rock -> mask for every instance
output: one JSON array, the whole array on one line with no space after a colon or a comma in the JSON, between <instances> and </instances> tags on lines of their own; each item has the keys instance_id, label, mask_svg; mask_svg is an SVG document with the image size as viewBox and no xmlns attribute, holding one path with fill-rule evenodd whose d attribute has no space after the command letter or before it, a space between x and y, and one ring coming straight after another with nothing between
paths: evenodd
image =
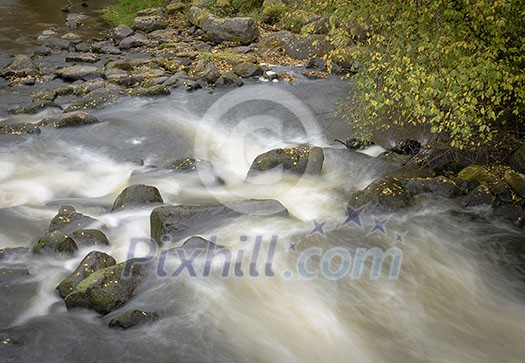
<instances>
[{"instance_id":1,"label":"rock","mask_svg":"<svg viewBox=\"0 0 525 363\"><path fill-rule=\"evenodd\" d=\"M264 72L263 68L261 66L253 64L253 63L244 62L238 64L234 67L233 72L240 77L244 78L248 78L256 76L261 76Z\"/></svg>"},{"instance_id":2,"label":"rock","mask_svg":"<svg viewBox=\"0 0 525 363\"><path fill-rule=\"evenodd\" d=\"M48 230L50 232L59 230L65 233L71 233L78 230L84 229L92 225L97 222L97 220L78 212L71 206L64 205L60 207L57 215L53 219L50 223Z\"/></svg>"},{"instance_id":3,"label":"rock","mask_svg":"<svg viewBox=\"0 0 525 363\"><path fill-rule=\"evenodd\" d=\"M73 44L70 40L54 37L47 37L49 38L42 39L42 45L49 48L54 49L65 50L69 50L73 48Z\"/></svg>"},{"instance_id":4,"label":"rock","mask_svg":"<svg viewBox=\"0 0 525 363\"><path fill-rule=\"evenodd\" d=\"M10 77L33 77L39 74L38 68L31 58L26 55L20 54L15 56L13 60L3 69L3 76Z\"/></svg>"},{"instance_id":5,"label":"rock","mask_svg":"<svg viewBox=\"0 0 525 363\"><path fill-rule=\"evenodd\" d=\"M181 1L172 1L171 3L166 6L166 11L168 15L173 15L181 12L184 11L185 7L185 4Z\"/></svg>"},{"instance_id":6,"label":"rock","mask_svg":"<svg viewBox=\"0 0 525 363\"><path fill-rule=\"evenodd\" d=\"M155 313L136 310L128 311L123 313L117 317L111 320L108 325L111 328L119 328L126 329L131 328L145 324L151 322L158 320L159 316Z\"/></svg>"},{"instance_id":7,"label":"rock","mask_svg":"<svg viewBox=\"0 0 525 363\"><path fill-rule=\"evenodd\" d=\"M490 189L498 201L505 203L512 203L513 201L513 192L512 188L504 181L500 181L496 183L496 184L491 186Z\"/></svg>"},{"instance_id":8,"label":"rock","mask_svg":"<svg viewBox=\"0 0 525 363\"><path fill-rule=\"evenodd\" d=\"M113 102L117 100L121 93L121 89L117 88L104 87L96 89L84 97L74 102L68 107L65 110L65 112L70 112L92 108L99 108Z\"/></svg>"},{"instance_id":9,"label":"rock","mask_svg":"<svg viewBox=\"0 0 525 363\"><path fill-rule=\"evenodd\" d=\"M29 123L19 123L15 124L0 124L0 135L19 135L36 134L40 134L41 132L40 128L33 124Z\"/></svg>"},{"instance_id":10,"label":"rock","mask_svg":"<svg viewBox=\"0 0 525 363\"><path fill-rule=\"evenodd\" d=\"M237 75L232 72L227 72L219 77L215 84L216 87L240 87L244 85L244 82Z\"/></svg>"},{"instance_id":11,"label":"rock","mask_svg":"<svg viewBox=\"0 0 525 363\"><path fill-rule=\"evenodd\" d=\"M116 265L115 259L103 252L96 251L92 251L84 258L73 272L56 287L60 297L64 298L72 292L78 285L81 282L93 273L102 269L105 268Z\"/></svg>"},{"instance_id":12,"label":"rock","mask_svg":"<svg viewBox=\"0 0 525 363\"><path fill-rule=\"evenodd\" d=\"M179 172L194 172L198 170L200 171L203 170L207 171L209 170L213 171L214 169L213 165L207 160L191 158L187 157L187 158L176 159L178 160L167 166L168 169Z\"/></svg>"},{"instance_id":13,"label":"rock","mask_svg":"<svg viewBox=\"0 0 525 363\"><path fill-rule=\"evenodd\" d=\"M81 229L76 231L75 231L69 235L75 242L78 246L82 247L86 247L96 245L110 245L109 241L104 233L98 230L92 229Z\"/></svg>"},{"instance_id":14,"label":"rock","mask_svg":"<svg viewBox=\"0 0 525 363\"><path fill-rule=\"evenodd\" d=\"M454 181L450 179L443 176L439 176L434 178L418 178L408 179L403 181L403 185L412 195L416 195L424 193L431 193L447 198L454 198L460 195L461 191Z\"/></svg>"},{"instance_id":15,"label":"rock","mask_svg":"<svg viewBox=\"0 0 525 363\"><path fill-rule=\"evenodd\" d=\"M264 52L270 50L274 50L282 48L294 39L294 37L292 33L288 31L283 30L266 35L263 39L261 39L257 45L260 51Z\"/></svg>"},{"instance_id":16,"label":"rock","mask_svg":"<svg viewBox=\"0 0 525 363\"><path fill-rule=\"evenodd\" d=\"M280 166L285 171L300 175L306 174L315 175L320 175L322 170L324 159L323 149L319 147L308 145L300 145L284 148L274 149L256 157L252 164L248 173L248 177L254 176L261 172L271 170Z\"/></svg>"},{"instance_id":17,"label":"rock","mask_svg":"<svg viewBox=\"0 0 525 363\"><path fill-rule=\"evenodd\" d=\"M311 34L317 34L324 35L329 33L330 29L330 16L325 16L311 22L307 25L305 27L308 33Z\"/></svg>"},{"instance_id":18,"label":"rock","mask_svg":"<svg viewBox=\"0 0 525 363\"><path fill-rule=\"evenodd\" d=\"M512 170L507 170L504 175L504 178L507 183L517 195L518 195L522 198L525 198L525 181L519 174Z\"/></svg>"},{"instance_id":19,"label":"rock","mask_svg":"<svg viewBox=\"0 0 525 363\"><path fill-rule=\"evenodd\" d=\"M144 35L140 34L135 34L130 36L129 36L120 41L119 46L120 50L128 50L128 49L140 47L146 45L148 42L147 38Z\"/></svg>"},{"instance_id":20,"label":"rock","mask_svg":"<svg viewBox=\"0 0 525 363\"><path fill-rule=\"evenodd\" d=\"M57 71L56 74L61 78L67 81L83 80L85 81L103 77L102 76L102 72L96 67L92 66L78 65L69 67L63 68Z\"/></svg>"},{"instance_id":21,"label":"rock","mask_svg":"<svg viewBox=\"0 0 525 363\"><path fill-rule=\"evenodd\" d=\"M65 303L68 310L75 308L85 308L93 310L100 314L105 315L127 303L132 297L140 282L141 273L143 270L143 266L132 261L128 261L119 264L101 269L92 273L77 285L70 294L65 297ZM126 270L127 264L129 264L127 271Z\"/></svg>"},{"instance_id":22,"label":"rock","mask_svg":"<svg viewBox=\"0 0 525 363\"><path fill-rule=\"evenodd\" d=\"M52 101L48 101L44 100L42 101L37 101L25 106L21 107L12 108L8 110L9 113L14 114L35 114L41 111L46 108L57 108L61 110L62 109L59 105Z\"/></svg>"},{"instance_id":23,"label":"rock","mask_svg":"<svg viewBox=\"0 0 525 363\"><path fill-rule=\"evenodd\" d=\"M149 16L156 16L160 17L163 16L163 8L161 7L154 7L152 8L146 8L138 11L137 14L138 17Z\"/></svg>"},{"instance_id":24,"label":"rock","mask_svg":"<svg viewBox=\"0 0 525 363\"><path fill-rule=\"evenodd\" d=\"M104 72L104 77L110 82L121 85L126 86L131 86L134 82L135 81L130 75L128 72L117 68L110 68Z\"/></svg>"},{"instance_id":25,"label":"rock","mask_svg":"<svg viewBox=\"0 0 525 363\"><path fill-rule=\"evenodd\" d=\"M302 38L294 38L289 41L284 43L283 48L288 55L296 59L306 59L313 56L323 56L329 53L333 48L330 42L325 39L325 36L319 35L309 35Z\"/></svg>"},{"instance_id":26,"label":"rock","mask_svg":"<svg viewBox=\"0 0 525 363\"><path fill-rule=\"evenodd\" d=\"M167 24L164 22L160 16L139 16L134 19L133 28L134 30L138 30L146 32L150 32L166 28Z\"/></svg>"},{"instance_id":27,"label":"rock","mask_svg":"<svg viewBox=\"0 0 525 363\"><path fill-rule=\"evenodd\" d=\"M67 62L71 62L90 63L94 63L98 61L100 57L96 54L92 53L70 53L66 55L65 60Z\"/></svg>"},{"instance_id":28,"label":"rock","mask_svg":"<svg viewBox=\"0 0 525 363\"><path fill-rule=\"evenodd\" d=\"M245 215L268 216L287 216L288 212L284 206L279 202L275 200L243 200L245 201L230 202L189 206L163 206L155 208L152 212L150 217L151 231L151 238L159 244L170 241L175 241L204 232L208 233L221 225L227 220Z\"/></svg>"},{"instance_id":29,"label":"rock","mask_svg":"<svg viewBox=\"0 0 525 363\"><path fill-rule=\"evenodd\" d=\"M122 24L113 29L112 36L112 38L117 42L119 42L124 39L134 34L134 30L129 27L129 26Z\"/></svg>"},{"instance_id":30,"label":"rock","mask_svg":"<svg viewBox=\"0 0 525 363\"><path fill-rule=\"evenodd\" d=\"M168 87L164 85L154 85L156 86L146 87L136 88L131 91L129 95L136 97L152 97L159 96L170 95L170 92Z\"/></svg>"},{"instance_id":31,"label":"rock","mask_svg":"<svg viewBox=\"0 0 525 363\"><path fill-rule=\"evenodd\" d=\"M192 236L185 241L180 248L189 249L196 249L207 250L213 248L217 245L211 241L205 239L199 236Z\"/></svg>"},{"instance_id":32,"label":"rock","mask_svg":"<svg viewBox=\"0 0 525 363\"><path fill-rule=\"evenodd\" d=\"M50 232L45 236L39 240L33 248L33 254L41 254L46 252L58 254L66 253L67 254L72 254L76 252L78 248L75 242L67 235L64 232L57 230Z\"/></svg>"},{"instance_id":33,"label":"rock","mask_svg":"<svg viewBox=\"0 0 525 363\"><path fill-rule=\"evenodd\" d=\"M189 18L191 23L202 29L213 43L220 43L225 41L234 42L246 45L256 40L259 34L254 19L247 17L223 18L219 19L214 17L207 11L197 7L190 7Z\"/></svg>"},{"instance_id":34,"label":"rock","mask_svg":"<svg viewBox=\"0 0 525 363\"><path fill-rule=\"evenodd\" d=\"M410 205L413 200L413 196L404 186L401 180L395 177L386 177L373 182L363 190L355 192L351 198L349 204L356 208L367 205L371 208L388 211L395 211Z\"/></svg>"},{"instance_id":35,"label":"rock","mask_svg":"<svg viewBox=\"0 0 525 363\"><path fill-rule=\"evenodd\" d=\"M484 184L480 185L472 191L463 199L462 204L463 207L471 207L485 205L492 205L494 201L494 197L491 192L488 186Z\"/></svg>"},{"instance_id":36,"label":"rock","mask_svg":"<svg viewBox=\"0 0 525 363\"><path fill-rule=\"evenodd\" d=\"M139 184L129 186L122 191L115 201L112 208L112 212L132 207L140 207L145 206L149 204L156 204L163 203L163 200L159 191L156 187Z\"/></svg>"},{"instance_id":37,"label":"rock","mask_svg":"<svg viewBox=\"0 0 525 363\"><path fill-rule=\"evenodd\" d=\"M525 174L525 143L524 143L512 154L509 160L509 164L512 168L520 173Z\"/></svg>"},{"instance_id":38,"label":"rock","mask_svg":"<svg viewBox=\"0 0 525 363\"><path fill-rule=\"evenodd\" d=\"M51 50L49 47L45 46L39 46L41 47L36 47L33 52L34 55L37 56L46 56L50 55L52 51Z\"/></svg>"},{"instance_id":39,"label":"rock","mask_svg":"<svg viewBox=\"0 0 525 363\"><path fill-rule=\"evenodd\" d=\"M414 155L418 153L421 149L422 146L420 142L416 140L411 139L407 139L395 145L394 147L390 148L390 151L401 155Z\"/></svg>"},{"instance_id":40,"label":"rock","mask_svg":"<svg viewBox=\"0 0 525 363\"><path fill-rule=\"evenodd\" d=\"M219 71L215 66L213 63L208 63L205 67L203 72L202 73L203 77L209 85L210 84L215 84L217 81L221 76L220 72Z\"/></svg>"},{"instance_id":41,"label":"rock","mask_svg":"<svg viewBox=\"0 0 525 363\"><path fill-rule=\"evenodd\" d=\"M45 118L36 125L43 127L47 126L56 128L73 127L99 123L100 122L97 118L86 112L82 111L76 111L72 112L69 112L58 115Z\"/></svg>"},{"instance_id":42,"label":"rock","mask_svg":"<svg viewBox=\"0 0 525 363\"><path fill-rule=\"evenodd\" d=\"M79 14L68 14L66 18L66 22L65 25L66 27L71 29L75 29L81 26L86 19L89 18L85 15Z\"/></svg>"},{"instance_id":43,"label":"rock","mask_svg":"<svg viewBox=\"0 0 525 363\"><path fill-rule=\"evenodd\" d=\"M481 184L493 185L497 183L497 178L492 174L488 170L488 169L482 166L473 164L463 169L458 173L457 177L462 181L466 182L468 186L469 190L471 190L475 188Z\"/></svg>"}]
</instances>

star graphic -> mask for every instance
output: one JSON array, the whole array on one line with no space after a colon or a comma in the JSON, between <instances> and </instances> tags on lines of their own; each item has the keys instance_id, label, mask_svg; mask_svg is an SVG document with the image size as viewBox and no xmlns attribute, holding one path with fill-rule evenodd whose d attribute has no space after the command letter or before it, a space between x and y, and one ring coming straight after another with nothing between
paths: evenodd
<instances>
[{"instance_id":1,"label":"star graphic","mask_svg":"<svg viewBox=\"0 0 525 363\"><path fill-rule=\"evenodd\" d=\"M360 227L361 228L363 228L361 219L361 215L363 212L366 206L362 206L356 209L350 206L347 206L347 218L343 221L342 225L347 225L345 224L353 223Z\"/></svg>"},{"instance_id":2,"label":"star graphic","mask_svg":"<svg viewBox=\"0 0 525 363\"><path fill-rule=\"evenodd\" d=\"M371 234L375 232L376 231L380 232L382 234L386 235L385 224L389 221L390 217L384 219L380 219L374 216L372 216L372 218L374 225L370 230L368 234Z\"/></svg>"},{"instance_id":3,"label":"star graphic","mask_svg":"<svg viewBox=\"0 0 525 363\"><path fill-rule=\"evenodd\" d=\"M320 223L315 220L313 220L314 227L310 233L310 234L319 233L322 235L324 235L324 227L327 221Z\"/></svg>"},{"instance_id":4,"label":"star graphic","mask_svg":"<svg viewBox=\"0 0 525 363\"><path fill-rule=\"evenodd\" d=\"M287 252L292 250L295 251L296 249L297 243L288 242L289 246L288 247Z\"/></svg>"},{"instance_id":5,"label":"star graphic","mask_svg":"<svg viewBox=\"0 0 525 363\"><path fill-rule=\"evenodd\" d=\"M404 239L408 232L401 233L397 232L395 232L395 240L391 243L394 244L399 243L404 244Z\"/></svg>"}]
</instances>

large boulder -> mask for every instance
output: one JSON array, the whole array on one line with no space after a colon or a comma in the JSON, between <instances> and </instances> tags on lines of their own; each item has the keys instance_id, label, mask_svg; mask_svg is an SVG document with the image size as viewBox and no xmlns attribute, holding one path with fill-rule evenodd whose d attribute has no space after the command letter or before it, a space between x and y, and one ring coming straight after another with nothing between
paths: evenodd
<instances>
[{"instance_id":1,"label":"large boulder","mask_svg":"<svg viewBox=\"0 0 525 363\"><path fill-rule=\"evenodd\" d=\"M268 171L280 167L285 171L300 175L307 174L316 175L320 175L322 170L324 159L323 149L317 146L305 145L299 145L285 148L274 149L267 152L256 157L252 164L248 173L248 177L254 176L261 172Z\"/></svg>"},{"instance_id":2,"label":"large boulder","mask_svg":"<svg viewBox=\"0 0 525 363\"><path fill-rule=\"evenodd\" d=\"M524 143L512 154L509 160L509 164L512 168L521 173L525 173L525 143Z\"/></svg>"},{"instance_id":3,"label":"large boulder","mask_svg":"<svg viewBox=\"0 0 525 363\"><path fill-rule=\"evenodd\" d=\"M363 190L355 192L351 198L349 204L356 208L366 205L370 208L388 211L394 211L409 206L413 200L412 194L406 189L401 180L395 177L386 177L373 182Z\"/></svg>"},{"instance_id":4,"label":"large boulder","mask_svg":"<svg viewBox=\"0 0 525 363\"><path fill-rule=\"evenodd\" d=\"M141 280L141 273L145 267L132 261L128 261L122 263L101 269L92 273L75 287L71 293L65 297L65 303L68 310L75 308L85 308L93 310L103 315L107 314L128 302L133 296Z\"/></svg>"},{"instance_id":5,"label":"large boulder","mask_svg":"<svg viewBox=\"0 0 525 363\"><path fill-rule=\"evenodd\" d=\"M73 127L99 123L100 121L94 116L86 112L82 111L74 111L72 112L67 112L59 115L49 116L41 121L36 125L43 127L47 126L56 128Z\"/></svg>"},{"instance_id":6,"label":"large boulder","mask_svg":"<svg viewBox=\"0 0 525 363\"><path fill-rule=\"evenodd\" d=\"M125 208L141 207L150 204L159 204L163 203L162 197L159 191L156 187L139 184L137 185L132 185L125 188L115 200L112 208L112 212L124 209Z\"/></svg>"},{"instance_id":7,"label":"large boulder","mask_svg":"<svg viewBox=\"0 0 525 363\"><path fill-rule=\"evenodd\" d=\"M108 325L111 328L115 328L128 329L158 320L159 316L155 313L136 310L132 310L130 311L126 311L110 321Z\"/></svg>"},{"instance_id":8,"label":"large boulder","mask_svg":"<svg viewBox=\"0 0 525 363\"><path fill-rule=\"evenodd\" d=\"M78 246L76 244L73 239L60 230L50 232L43 237L42 237L33 248L33 254L39 254L48 253L61 255L62 254L74 254L78 250Z\"/></svg>"},{"instance_id":9,"label":"large boulder","mask_svg":"<svg viewBox=\"0 0 525 363\"><path fill-rule=\"evenodd\" d=\"M84 229L98 222L97 220L78 212L71 206L64 205L60 207L57 215L53 218L49 225L48 232L57 231L57 230L61 231L65 233L72 233L76 231Z\"/></svg>"},{"instance_id":10,"label":"large boulder","mask_svg":"<svg viewBox=\"0 0 525 363\"><path fill-rule=\"evenodd\" d=\"M83 259L75 270L57 286L56 290L58 291L60 297L64 298L68 295L85 279L93 273L99 270L115 265L116 263L115 259L103 252L96 251L92 251Z\"/></svg>"},{"instance_id":11,"label":"large boulder","mask_svg":"<svg viewBox=\"0 0 525 363\"><path fill-rule=\"evenodd\" d=\"M74 65L76 66L66 67L61 69L56 72L57 76L67 81L73 81L82 80L86 81L94 79L101 78L103 73L98 68L94 66L80 65Z\"/></svg>"},{"instance_id":12,"label":"large boulder","mask_svg":"<svg viewBox=\"0 0 525 363\"><path fill-rule=\"evenodd\" d=\"M458 177L461 181L466 182L468 186L471 190L475 188L481 184L493 185L497 183L499 179L485 167L478 165L473 164L463 169L458 173Z\"/></svg>"},{"instance_id":13,"label":"large boulder","mask_svg":"<svg viewBox=\"0 0 525 363\"><path fill-rule=\"evenodd\" d=\"M307 59L313 56L323 56L327 54L334 49L332 44L328 41L327 41L325 36L321 35L310 35L300 38L294 38L289 41L285 43L283 47L287 54L294 58L299 59Z\"/></svg>"},{"instance_id":14,"label":"large boulder","mask_svg":"<svg viewBox=\"0 0 525 363\"><path fill-rule=\"evenodd\" d=\"M9 77L27 77L29 76L34 77L38 75L38 68L37 66L30 57L26 55L21 54L15 56L13 60L3 69L3 75Z\"/></svg>"},{"instance_id":15,"label":"large boulder","mask_svg":"<svg viewBox=\"0 0 525 363\"><path fill-rule=\"evenodd\" d=\"M216 43L220 43L225 41L234 42L246 45L256 40L259 34L254 19L247 17L221 18L217 18L204 9L196 7L190 7L189 18L190 22L204 31L212 42Z\"/></svg>"},{"instance_id":16,"label":"large boulder","mask_svg":"<svg viewBox=\"0 0 525 363\"><path fill-rule=\"evenodd\" d=\"M288 215L287 209L279 202L275 200L246 200L242 201L188 206L181 205L177 206L162 206L154 209L151 214L150 218L151 230L151 236L159 245L168 241L177 241L183 238L208 232L220 226L227 220L245 215L268 216L284 216Z\"/></svg>"},{"instance_id":17,"label":"large boulder","mask_svg":"<svg viewBox=\"0 0 525 363\"><path fill-rule=\"evenodd\" d=\"M28 123L18 123L14 124L0 124L0 135L17 135L36 134L40 134L41 132L40 128L34 124Z\"/></svg>"}]
</instances>

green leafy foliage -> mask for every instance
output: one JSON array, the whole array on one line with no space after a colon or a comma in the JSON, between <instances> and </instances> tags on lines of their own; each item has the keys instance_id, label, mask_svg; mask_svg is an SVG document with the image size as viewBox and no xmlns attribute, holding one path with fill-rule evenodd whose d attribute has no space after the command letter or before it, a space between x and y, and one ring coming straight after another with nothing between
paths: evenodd
<instances>
[{"instance_id":1,"label":"green leafy foliage","mask_svg":"<svg viewBox=\"0 0 525 363\"><path fill-rule=\"evenodd\" d=\"M416 125L428 126L431 132L448 136L452 146L462 148L468 145L479 145L492 139L495 133L508 123L525 126L525 94L525 9L519 0L490 1L486 0L394 0L386 2L370 0L336 0L310 3L318 11L331 11L331 38L336 47L328 59L332 61L350 48L358 70L354 79L357 87L342 108L346 117L354 119L357 137L369 140L375 130L386 130L393 126Z\"/></svg>"}]
</instances>

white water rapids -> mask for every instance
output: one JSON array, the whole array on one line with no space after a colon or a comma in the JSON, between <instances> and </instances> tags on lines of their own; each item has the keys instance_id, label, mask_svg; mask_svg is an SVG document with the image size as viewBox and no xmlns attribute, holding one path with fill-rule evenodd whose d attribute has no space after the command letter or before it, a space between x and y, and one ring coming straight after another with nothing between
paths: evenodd
<instances>
[{"instance_id":1,"label":"white water rapids","mask_svg":"<svg viewBox=\"0 0 525 363\"><path fill-rule=\"evenodd\" d=\"M374 228L374 218L364 214L361 228L355 223L344 224L346 207L351 192L396 169L381 158L329 147L333 138L325 135L331 122L319 120L323 110L312 112L320 125L315 131L303 129L319 83L301 105L302 111L293 112L295 97L279 93L276 85L264 85L246 89L252 99L243 106L227 105L210 113L205 112L221 97L198 93L190 95L180 94L157 100L125 101L94 113L103 123L74 129L43 129L41 136L0 138L0 248L31 247L43 234L61 204L72 205L76 210L99 220L112 245L102 249L120 261L127 259L130 239L150 237L149 216L152 207L109 213L114 199L129 184L155 185L168 204L197 204L216 200L277 199L289 210L290 217L236 218L211 231L202 225L202 237L216 236L218 243L237 253L244 250L244 262L251 258L257 234L266 242L259 260L264 261L272 235L277 237L272 277L264 276L263 261L259 266L260 277L189 276L186 272L177 277L148 276L133 299L119 311L134 309L157 312L161 318L157 322L126 331L108 329L106 324L118 311L105 317L83 310L68 311L53 289L75 268L90 249L84 249L68 259L15 255L0 261L0 268L27 267L31 274L1 285L0 333L14 336L21 344L0 348L0 362L283 362L440 362L522 362L525 356L525 314L523 277L491 259L486 246L498 241L514 240L525 243L522 229L481 218L487 210L464 211L452 201L423 195L414 206L390 215L373 216L386 221L384 234ZM301 253L315 246L325 252L340 247L355 257L357 248L399 249L403 254L399 278L388 278L389 263L385 263L380 279L371 279L369 265L358 279L348 274L334 281L321 274L321 255L310 258L308 270L319 272L315 278L305 278L296 272ZM300 142L309 142L325 147L325 163L320 177L282 176L269 182L244 183L251 161L265 150ZM212 162L223 183L205 187L196 175L175 174L161 167L179 157L204 156ZM263 101L252 101L269 90L280 97L279 106L271 107ZM315 222L324 223L323 233L313 232ZM165 269L173 273L177 261L171 259ZM331 268L337 270L341 259L333 258Z\"/></svg>"}]
</instances>

